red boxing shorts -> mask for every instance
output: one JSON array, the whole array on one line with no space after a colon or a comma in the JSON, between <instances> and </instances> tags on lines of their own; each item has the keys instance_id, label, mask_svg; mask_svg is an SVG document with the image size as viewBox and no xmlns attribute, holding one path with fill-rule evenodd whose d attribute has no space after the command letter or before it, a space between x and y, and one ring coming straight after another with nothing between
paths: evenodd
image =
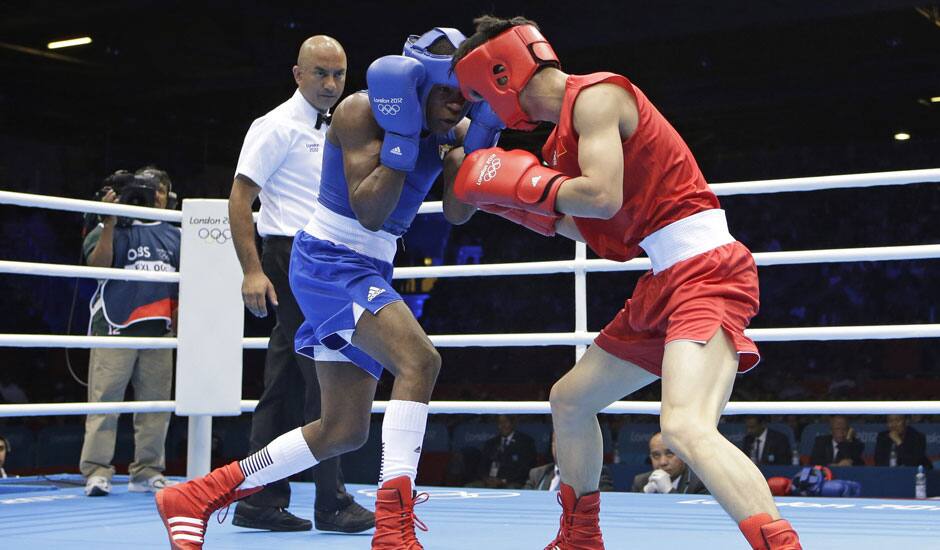
<instances>
[{"instance_id":1,"label":"red boxing shorts","mask_svg":"<svg viewBox=\"0 0 940 550\"><path fill-rule=\"evenodd\" d=\"M727 333L739 355L739 372L744 372L754 367L760 359L756 344L744 335L744 330L759 308L759 286L756 266L749 250L741 243L734 241L678 262L658 273L646 272L638 282L633 294L616 316L601 332L594 341L598 346L612 355L636 365L657 376L661 376L665 344L675 340L690 340L705 343L721 328Z\"/></svg>"}]
</instances>

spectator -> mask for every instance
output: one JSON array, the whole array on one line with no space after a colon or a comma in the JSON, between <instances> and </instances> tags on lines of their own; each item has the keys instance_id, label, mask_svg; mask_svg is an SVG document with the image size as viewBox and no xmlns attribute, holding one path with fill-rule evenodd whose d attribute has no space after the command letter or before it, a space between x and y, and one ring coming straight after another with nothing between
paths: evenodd
<instances>
[{"instance_id":1,"label":"spectator","mask_svg":"<svg viewBox=\"0 0 940 550\"><path fill-rule=\"evenodd\" d=\"M805 424L800 415L792 414L785 415L783 421L790 427L796 442L800 441L803 429L805 428Z\"/></svg>"},{"instance_id":2,"label":"spectator","mask_svg":"<svg viewBox=\"0 0 940 550\"><path fill-rule=\"evenodd\" d=\"M170 336L176 315L178 292L177 284L112 280L101 280L91 300L90 334L96 336L114 336L157 337ZM179 269L180 229L165 222L148 222L105 215L98 226L86 236L83 247L87 265L146 271L175 272ZM170 399L173 364L172 349L135 349L102 348L91 350L89 361L88 402L122 402L128 383L132 383L136 400L155 401ZM129 490L135 492L155 492L172 483L163 476L165 465L165 442L170 413L139 413L134 415L135 456L129 467L130 479ZM86 480L85 493L89 496L104 496L110 493L118 414L87 415L80 469ZM101 201L109 203L118 202L165 209L172 186L166 172L151 167L138 176L121 170L106 180Z\"/></svg>"},{"instance_id":3,"label":"spectator","mask_svg":"<svg viewBox=\"0 0 940 550\"><path fill-rule=\"evenodd\" d=\"M0 435L0 479L9 477L4 468L4 465L7 457L11 450L8 440L4 436Z\"/></svg>"},{"instance_id":4,"label":"spectator","mask_svg":"<svg viewBox=\"0 0 940 550\"><path fill-rule=\"evenodd\" d=\"M789 440L783 433L768 428L764 417L749 414L746 418L746 434L741 446L742 451L749 456L756 465L785 465L791 463L791 448Z\"/></svg>"},{"instance_id":5,"label":"spectator","mask_svg":"<svg viewBox=\"0 0 940 550\"><path fill-rule=\"evenodd\" d=\"M709 492L702 482L688 466L665 445L660 431L651 437L649 444L651 463L654 469L649 472L642 473L635 476L631 492L653 493L706 494Z\"/></svg>"},{"instance_id":6,"label":"spectator","mask_svg":"<svg viewBox=\"0 0 940 550\"><path fill-rule=\"evenodd\" d=\"M508 415L499 415L497 421L498 435L484 442L480 467L477 480L471 482L468 486L495 488L522 488L527 481L529 471L535 464L536 451L534 441L532 437L515 429L515 417Z\"/></svg>"},{"instance_id":7,"label":"spectator","mask_svg":"<svg viewBox=\"0 0 940 550\"><path fill-rule=\"evenodd\" d=\"M876 466L917 466L922 465L927 469L932 469L932 464L926 455L926 436L908 425L908 419L906 415L893 414L887 416L888 431L879 432L876 441L874 461ZM892 464L892 452L895 456Z\"/></svg>"},{"instance_id":8,"label":"spectator","mask_svg":"<svg viewBox=\"0 0 940 550\"><path fill-rule=\"evenodd\" d=\"M556 464L557 460L555 456L555 435L553 431L551 438L551 450L553 462L541 466L535 467L529 470L528 479L523 487L524 489L557 491L560 482L559 471ZM613 491L614 489L611 472L607 466L602 466L600 477L599 486L599 491Z\"/></svg>"},{"instance_id":9,"label":"spectator","mask_svg":"<svg viewBox=\"0 0 940 550\"><path fill-rule=\"evenodd\" d=\"M832 415L830 419L830 425L831 435L821 435L816 437L811 455L811 464L835 466L852 466L865 465L862 456L864 445L861 441L855 439L854 429L850 427L845 416L841 415Z\"/></svg>"}]
</instances>

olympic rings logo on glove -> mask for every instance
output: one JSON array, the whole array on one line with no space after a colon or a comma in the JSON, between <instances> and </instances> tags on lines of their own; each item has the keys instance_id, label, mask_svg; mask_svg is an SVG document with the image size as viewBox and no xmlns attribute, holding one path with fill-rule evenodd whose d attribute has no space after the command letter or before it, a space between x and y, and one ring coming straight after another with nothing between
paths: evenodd
<instances>
[{"instance_id":1,"label":"olympic rings logo on glove","mask_svg":"<svg viewBox=\"0 0 940 550\"><path fill-rule=\"evenodd\" d=\"M219 244L223 244L231 240L231 230L228 228L223 229L217 228L204 228L199 229L198 234L199 238L211 243L213 241Z\"/></svg>"},{"instance_id":2,"label":"olympic rings logo on glove","mask_svg":"<svg viewBox=\"0 0 940 550\"><path fill-rule=\"evenodd\" d=\"M489 182L496 176L497 172L501 166L501 160L494 154L492 154L485 163L477 180L477 186L482 182Z\"/></svg>"},{"instance_id":3,"label":"olympic rings logo on glove","mask_svg":"<svg viewBox=\"0 0 940 550\"><path fill-rule=\"evenodd\" d=\"M400 106L396 104L378 104L376 108L382 114L388 116L392 116L396 115L400 110Z\"/></svg>"}]
</instances>

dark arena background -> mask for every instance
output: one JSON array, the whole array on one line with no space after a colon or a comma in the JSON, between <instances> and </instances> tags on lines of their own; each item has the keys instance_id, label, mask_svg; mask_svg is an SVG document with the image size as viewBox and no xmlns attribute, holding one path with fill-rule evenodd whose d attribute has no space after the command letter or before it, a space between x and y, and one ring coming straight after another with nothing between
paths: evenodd
<instances>
[{"instance_id":1,"label":"dark arena background","mask_svg":"<svg viewBox=\"0 0 940 550\"><path fill-rule=\"evenodd\" d=\"M251 123L294 93L291 71L302 40L323 33L342 42L349 60L344 97L365 87L365 69L378 56L400 53L405 37L442 25L473 33L472 19L482 14L523 15L538 22L569 74L616 71L638 85L685 139L709 183L719 183L940 168L940 4L869 0L802 2L711 2L664 0L653 2L272 2L200 2L0 2L0 190L91 200L111 172L154 165L168 172L179 198L228 198L242 141ZM3 410L8 405L85 402L89 351L68 348L0 346L0 433L12 447L2 468L22 481L0 480L0 524L15 548L158 548L166 545L151 499L116 490L116 500L86 504L78 468L85 418L82 414L26 416ZM940 244L940 176L920 183L720 197L733 235L754 252L767 252ZM816 263L760 267L761 307L750 328L937 325L940 316L940 253L925 259ZM935 337L759 343L763 361L754 371L738 378L730 401L930 401L940 398L940 341ZM557 527L554 496L512 489L468 489L480 471L482 443L496 433L497 417L478 414L432 414L417 483L435 487L422 519L431 525L427 547L464 549L478 530L490 548L535 547L548 541ZM788 511L809 548L872 548L905 543L912 549L940 548L940 501L904 502L915 497L916 467L875 465L876 434L887 429L885 414L848 414L854 433L864 444L864 464L836 469L837 477L861 482L865 499L804 499ZM429 335L573 332L575 328L574 275L566 274L396 280L395 285ZM574 364L574 347L440 347L443 363L433 401L547 401L550 387ZM419 217L399 247L395 267L571 260L575 250L571 240L544 238L495 216L477 215L465 225L451 226L436 214ZM609 548L653 547L657 525L669 530L671 518L691 526L687 539L670 539L668 549L715 541L701 548L743 548L744 541L708 495L692 498L615 495L602 519ZM0 272L0 334L86 335L94 279L28 276ZM82 264L82 214L0 203L0 261ZM651 470L647 442L659 419L649 414L601 414L606 459L615 491L629 492L635 474ZM587 274L587 331L597 332L620 310L641 272L623 271ZM346 478L369 508L378 474L381 415L376 414L367 446L342 458ZM786 435L802 465L808 465L816 436L829 433L829 416L795 411L765 417ZM247 454L250 413L213 419L211 464L220 465ZM309 547L311 534L248 537L231 523L210 529L207 546L214 548ZM927 497L940 497L940 414L911 414L906 420L926 437ZM519 415L515 426L536 442L534 466L551 462L549 415ZM167 475L186 475L187 419L173 415L167 438ZM245 350L242 399L258 400L263 386L264 350ZM123 475L134 456L131 415L120 417L114 466ZM551 129L546 123L531 133L504 131L499 146L538 151ZM310 474L297 475L296 514L313 514ZM724 416L720 429L739 445L747 432L743 416ZM245 313L245 336L267 337L274 322ZM366 537L333 537L323 548L365 548ZM791 476L800 468L787 457L786 465L763 467L765 475ZM50 50L49 41L89 36L90 44ZM657 383L625 400L660 401ZM392 378L385 373L376 399L389 399ZM489 526L463 533L465 517ZM529 541L516 547L500 532ZM441 200L440 181L427 200Z\"/></svg>"}]
</instances>

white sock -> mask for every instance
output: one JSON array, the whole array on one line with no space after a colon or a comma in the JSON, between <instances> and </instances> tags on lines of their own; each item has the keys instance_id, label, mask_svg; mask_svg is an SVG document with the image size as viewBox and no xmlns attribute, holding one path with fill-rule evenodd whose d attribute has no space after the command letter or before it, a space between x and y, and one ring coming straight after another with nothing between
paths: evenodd
<instances>
[{"instance_id":1,"label":"white sock","mask_svg":"<svg viewBox=\"0 0 940 550\"><path fill-rule=\"evenodd\" d=\"M428 405L423 403L399 400L390 400L385 413L382 428L382 461L380 483L404 475L409 476L413 487L427 423Z\"/></svg>"},{"instance_id":2,"label":"white sock","mask_svg":"<svg viewBox=\"0 0 940 550\"><path fill-rule=\"evenodd\" d=\"M314 466L319 462L310 450L302 434L301 427L281 435L275 439L265 447L239 462L240 467L245 476L245 480L238 489L248 489L264 485L285 478Z\"/></svg>"}]
</instances>

